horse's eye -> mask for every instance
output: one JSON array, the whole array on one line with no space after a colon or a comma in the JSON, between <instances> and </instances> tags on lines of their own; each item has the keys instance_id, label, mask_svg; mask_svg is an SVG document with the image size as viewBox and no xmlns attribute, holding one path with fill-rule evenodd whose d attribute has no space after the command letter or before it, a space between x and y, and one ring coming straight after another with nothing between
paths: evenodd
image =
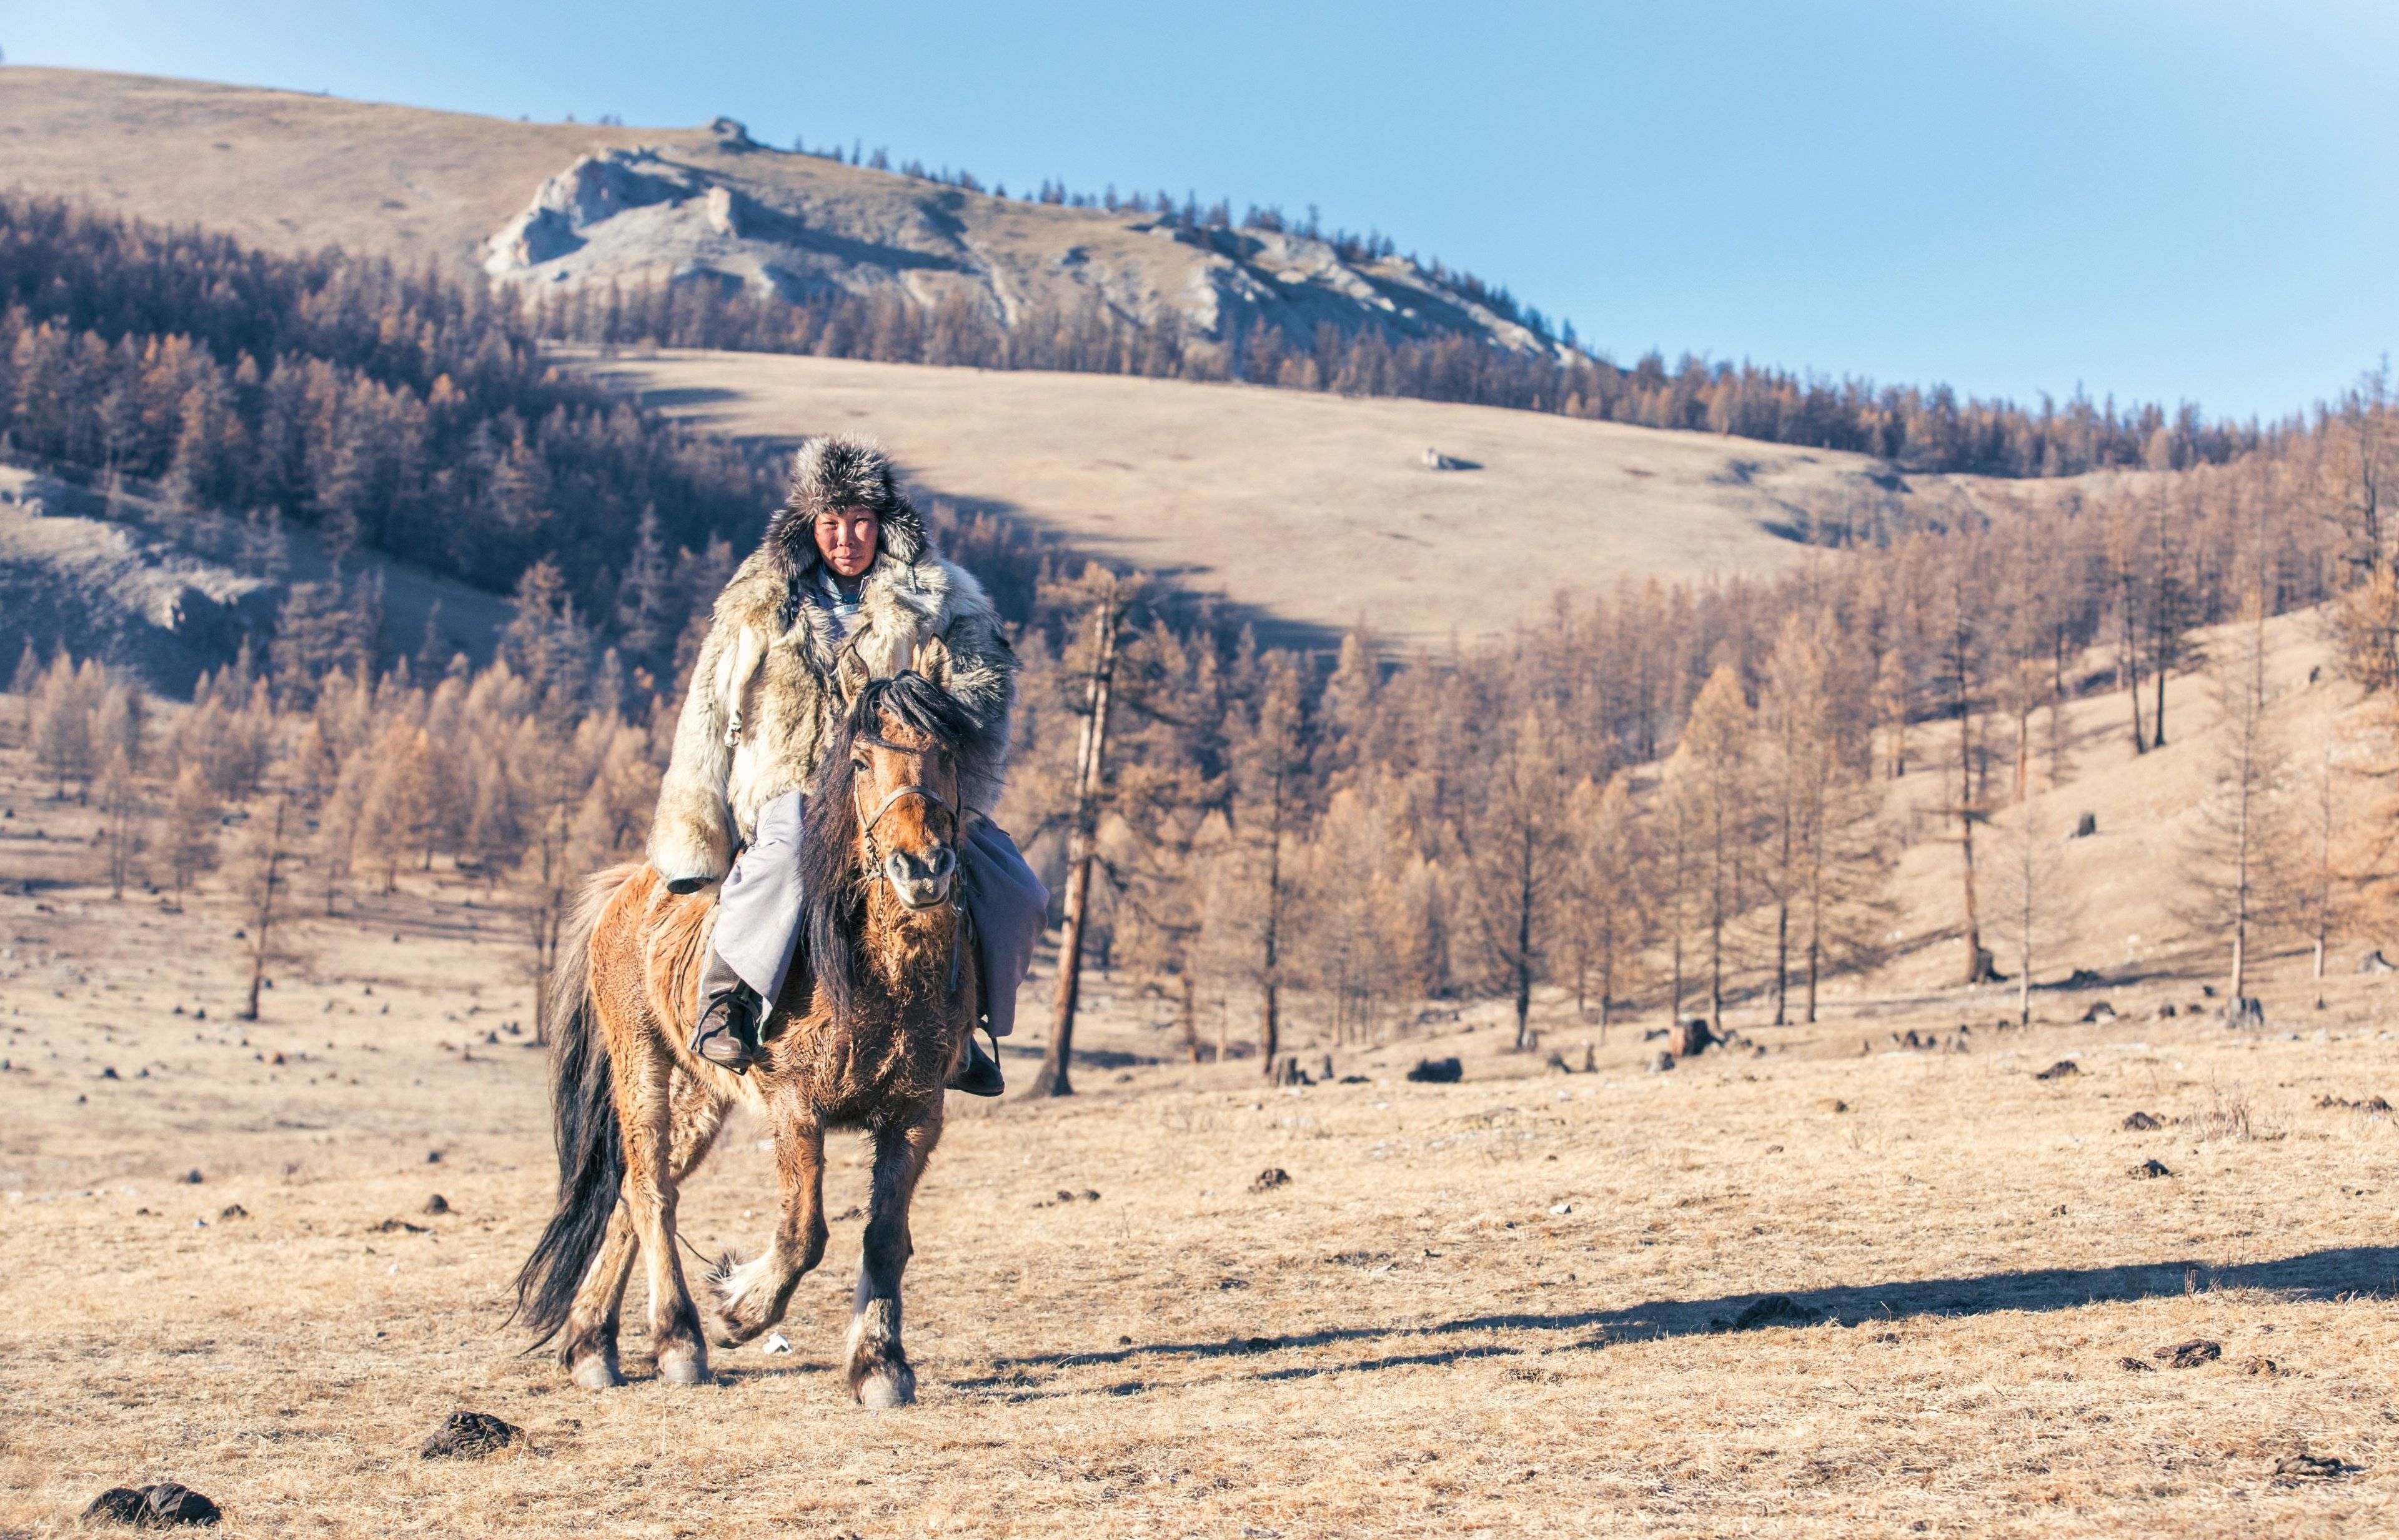
<instances>
[{"instance_id":1,"label":"horse's eye","mask_svg":"<svg viewBox=\"0 0 2399 1540\"><path fill-rule=\"evenodd\" d=\"M850 761L853 771L857 773L865 773L869 768L869 763L866 758L862 756L856 756Z\"/></svg>"}]
</instances>

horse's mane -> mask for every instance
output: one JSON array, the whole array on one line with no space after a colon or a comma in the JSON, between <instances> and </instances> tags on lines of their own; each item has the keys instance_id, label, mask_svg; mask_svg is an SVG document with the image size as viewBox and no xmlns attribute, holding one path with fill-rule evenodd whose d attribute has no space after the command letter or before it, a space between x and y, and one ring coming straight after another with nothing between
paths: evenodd
<instances>
[{"instance_id":1,"label":"horse's mane","mask_svg":"<svg viewBox=\"0 0 2399 1540\"><path fill-rule=\"evenodd\" d=\"M950 695L914 671L864 684L827 749L806 804L798 856L801 877L804 960L812 984L837 1018L848 1010L858 984L859 947L865 897L874 876L860 870L857 850L859 833L852 752L860 740L877 737L887 721L929 737L938 750L954 760L978 730L971 717Z\"/></svg>"}]
</instances>

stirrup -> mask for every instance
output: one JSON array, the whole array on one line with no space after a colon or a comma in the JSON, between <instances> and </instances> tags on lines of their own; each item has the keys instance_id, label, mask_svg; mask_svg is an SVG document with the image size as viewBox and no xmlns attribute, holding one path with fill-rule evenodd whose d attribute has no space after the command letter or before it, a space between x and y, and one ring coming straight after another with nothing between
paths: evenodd
<instances>
[{"instance_id":1,"label":"stirrup","mask_svg":"<svg viewBox=\"0 0 2399 1540\"><path fill-rule=\"evenodd\" d=\"M712 995L702 1010L689 1046L691 1051L704 1060L737 1074L744 1074L759 1058L757 1031L758 1020L754 993L744 983Z\"/></svg>"},{"instance_id":2,"label":"stirrup","mask_svg":"<svg viewBox=\"0 0 2399 1540\"><path fill-rule=\"evenodd\" d=\"M989 1098L1001 1096L1006 1088L1003 1071L995 1054L986 1054L970 1029L967 1055L948 1083L948 1087L969 1095Z\"/></svg>"}]
</instances>

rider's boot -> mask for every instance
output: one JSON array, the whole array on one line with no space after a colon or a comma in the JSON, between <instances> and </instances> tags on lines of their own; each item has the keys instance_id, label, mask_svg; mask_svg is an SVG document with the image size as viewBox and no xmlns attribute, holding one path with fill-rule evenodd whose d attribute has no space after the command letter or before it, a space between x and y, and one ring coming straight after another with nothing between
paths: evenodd
<instances>
[{"instance_id":1,"label":"rider's boot","mask_svg":"<svg viewBox=\"0 0 2399 1540\"><path fill-rule=\"evenodd\" d=\"M1004 1074L995 1055L984 1052L975 1033L970 1031L967 1055L948 1083L949 1087L977 1097L999 1097L1005 1090Z\"/></svg>"},{"instance_id":2,"label":"rider's boot","mask_svg":"<svg viewBox=\"0 0 2399 1540\"><path fill-rule=\"evenodd\" d=\"M759 1023L762 1013L760 997L735 971L712 952L698 986L701 1007L689 1047L700 1059L738 1074L744 1073L759 1059Z\"/></svg>"}]
</instances>

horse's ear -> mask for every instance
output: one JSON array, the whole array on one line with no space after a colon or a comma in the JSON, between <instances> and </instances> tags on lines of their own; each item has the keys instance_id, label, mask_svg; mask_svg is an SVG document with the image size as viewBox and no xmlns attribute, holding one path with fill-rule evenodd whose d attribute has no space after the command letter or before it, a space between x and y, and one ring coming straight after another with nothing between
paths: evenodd
<instances>
[{"instance_id":1,"label":"horse's ear","mask_svg":"<svg viewBox=\"0 0 2399 1540\"><path fill-rule=\"evenodd\" d=\"M952 655L945 642L938 637L923 642L916 652L915 667L921 675L946 694L951 688Z\"/></svg>"},{"instance_id":2,"label":"horse's ear","mask_svg":"<svg viewBox=\"0 0 2399 1540\"><path fill-rule=\"evenodd\" d=\"M853 705L871 680L871 670L855 648L844 652L836 665L835 682L845 711Z\"/></svg>"}]
</instances>

